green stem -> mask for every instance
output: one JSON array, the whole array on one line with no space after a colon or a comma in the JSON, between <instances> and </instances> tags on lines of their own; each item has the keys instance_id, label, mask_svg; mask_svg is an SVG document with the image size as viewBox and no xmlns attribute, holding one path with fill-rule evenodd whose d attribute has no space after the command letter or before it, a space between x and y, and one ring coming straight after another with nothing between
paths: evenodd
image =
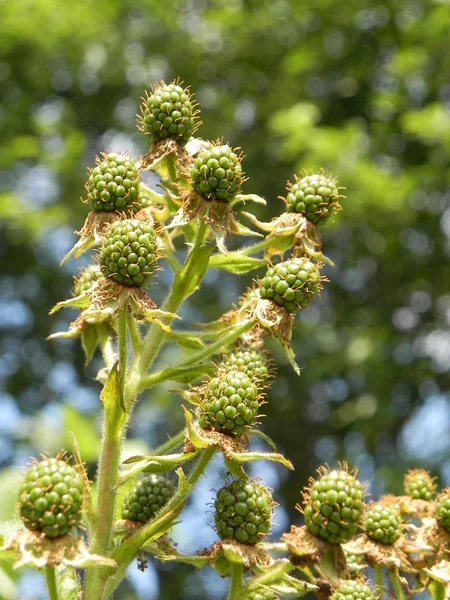
<instances>
[{"instance_id":1,"label":"green stem","mask_svg":"<svg viewBox=\"0 0 450 600\"><path fill-rule=\"evenodd\" d=\"M154 456L160 456L166 454L184 442L186 434L185 428L184 428L157 448L151 453Z\"/></svg>"},{"instance_id":2,"label":"green stem","mask_svg":"<svg viewBox=\"0 0 450 600\"><path fill-rule=\"evenodd\" d=\"M127 325L132 347L134 354L138 354L141 350L142 342L140 336L139 329L135 319L133 313L129 312L127 315Z\"/></svg>"},{"instance_id":3,"label":"green stem","mask_svg":"<svg viewBox=\"0 0 450 600\"><path fill-rule=\"evenodd\" d=\"M47 583L48 590L49 594L49 600L58 600L58 593L56 581L55 570L55 566L45 566L45 572Z\"/></svg>"},{"instance_id":4,"label":"green stem","mask_svg":"<svg viewBox=\"0 0 450 600\"><path fill-rule=\"evenodd\" d=\"M128 567L131 562L136 556L141 548L147 543L157 538L170 528L171 524L183 508L187 498L192 491L197 481L204 472L214 454L218 449L215 447L210 447L202 451L196 465L187 479L182 484L181 481L177 491L170 501L166 504L156 517L120 546L116 550L112 556L119 566L116 572L110 577L99 596L91 596L102 600L106 600L110 598L114 590L126 575Z\"/></svg>"},{"instance_id":5,"label":"green stem","mask_svg":"<svg viewBox=\"0 0 450 600\"><path fill-rule=\"evenodd\" d=\"M127 308L120 309L118 320L118 332L119 354L119 365L120 385L122 396L124 398L125 383L126 379L127 359Z\"/></svg>"},{"instance_id":6,"label":"green stem","mask_svg":"<svg viewBox=\"0 0 450 600\"><path fill-rule=\"evenodd\" d=\"M248 593L256 590L259 586L268 585L275 583L295 567L286 559L280 559L273 564L265 573L251 580L251 583L243 588L242 592L239 596L239 600L246 598Z\"/></svg>"},{"instance_id":7,"label":"green stem","mask_svg":"<svg viewBox=\"0 0 450 600\"><path fill-rule=\"evenodd\" d=\"M383 586L384 588L383 579L383 569L382 565L377 564L375 567L375 573L376 591L378 596L378 600L382 600L383 596Z\"/></svg>"},{"instance_id":8,"label":"green stem","mask_svg":"<svg viewBox=\"0 0 450 600\"><path fill-rule=\"evenodd\" d=\"M201 350L194 354L188 359L173 366L150 375L144 377L140 380L138 389L140 392L161 382L169 379L183 369L193 365L215 354L223 347L230 344L252 328L256 323L256 319L242 321L241 323L235 326L225 335L220 338L215 342L206 346Z\"/></svg>"},{"instance_id":9,"label":"green stem","mask_svg":"<svg viewBox=\"0 0 450 600\"><path fill-rule=\"evenodd\" d=\"M100 346L102 353L104 362L107 369L111 369L114 364L116 360L114 349L112 342L111 335L111 329L104 323L100 323L102 324L97 324L97 330Z\"/></svg>"},{"instance_id":10,"label":"green stem","mask_svg":"<svg viewBox=\"0 0 450 600\"><path fill-rule=\"evenodd\" d=\"M237 600L240 592L242 588L243 570L243 565L240 563L232 563L231 570L231 578L229 594L228 596L229 600Z\"/></svg>"},{"instance_id":11,"label":"green stem","mask_svg":"<svg viewBox=\"0 0 450 600\"><path fill-rule=\"evenodd\" d=\"M163 254L165 258L170 266L175 272L179 271L182 267L181 263L178 260L174 251L170 248L166 247L163 251Z\"/></svg>"},{"instance_id":12,"label":"green stem","mask_svg":"<svg viewBox=\"0 0 450 600\"><path fill-rule=\"evenodd\" d=\"M250 246L246 246L238 251L238 253L247 256L254 254L266 249L268 247L273 243L273 239L266 238L263 240L255 244Z\"/></svg>"},{"instance_id":13,"label":"green stem","mask_svg":"<svg viewBox=\"0 0 450 600\"><path fill-rule=\"evenodd\" d=\"M389 572L389 576L395 595L396 600L404 600L405 598L404 591L400 580L398 576L398 573L394 571Z\"/></svg>"}]
</instances>

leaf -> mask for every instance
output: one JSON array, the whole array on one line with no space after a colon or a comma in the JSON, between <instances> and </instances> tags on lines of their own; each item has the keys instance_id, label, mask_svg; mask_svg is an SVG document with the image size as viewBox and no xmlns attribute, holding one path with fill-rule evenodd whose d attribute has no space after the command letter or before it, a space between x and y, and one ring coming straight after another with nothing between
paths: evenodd
<instances>
[{"instance_id":1,"label":"leaf","mask_svg":"<svg viewBox=\"0 0 450 600\"><path fill-rule=\"evenodd\" d=\"M93 514L93 503L92 496L91 483L89 480L85 465L81 457L78 441L72 431L73 443L73 450L75 461L77 465L83 481L83 509L87 515L89 520L92 520Z\"/></svg>"},{"instance_id":2,"label":"leaf","mask_svg":"<svg viewBox=\"0 0 450 600\"><path fill-rule=\"evenodd\" d=\"M162 456L133 456L124 461L123 464L129 464L142 463L136 467L124 472L120 473L118 485L121 485L139 473L143 471L151 473L161 473L173 470L182 464L191 460L197 455L197 452L191 452L187 453L180 453Z\"/></svg>"},{"instance_id":3,"label":"leaf","mask_svg":"<svg viewBox=\"0 0 450 600\"><path fill-rule=\"evenodd\" d=\"M202 280L208 268L210 257L213 250L212 246L200 246L192 250L184 266L175 276L173 287L173 294L179 297L186 298L195 292L200 286Z\"/></svg>"},{"instance_id":4,"label":"leaf","mask_svg":"<svg viewBox=\"0 0 450 600\"><path fill-rule=\"evenodd\" d=\"M72 406L66 405L63 408L64 430L64 446L67 447L73 444L80 457L80 464L83 464L81 457L88 462L94 461L98 458L100 446L100 439L96 424L91 417L82 414Z\"/></svg>"},{"instance_id":5,"label":"leaf","mask_svg":"<svg viewBox=\"0 0 450 600\"><path fill-rule=\"evenodd\" d=\"M16 600L18 597L17 593L17 589L14 581L10 575L0 566L0 584L1 596L0 596L2 600ZM60 600L64 600L63 598Z\"/></svg>"},{"instance_id":6,"label":"leaf","mask_svg":"<svg viewBox=\"0 0 450 600\"><path fill-rule=\"evenodd\" d=\"M294 468L291 462L280 453L251 452L247 452L237 453L233 452L229 454L231 455L232 459L240 463L258 460L267 460L281 463L289 469L293 470Z\"/></svg>"},{"instance_id":7,"label":"leaf","mask_svg":"<svg viewBox=\"0 0 450 600\"><path fill-rule=\"evenodd\" d=\"M268 435L261 431L256 429L251 429L248 433L249 438L250 437L255 437L263 439L266 442L275 450L277 449L275 442Z\"/></svg>"},{"instance_id":8,"label":"leaf","mask_svg":"<svg viewBox=\"0 0 450 600\"><path fill-rule=\"evenodd\" d=\"M230 204L234 206L242 202L242 203L251 202L258 204L264 205L268 205L265 199L260 196L256 194L238 194Z\"/></svg>"},{"instance_id":9,"label":"leaf","mask_svg":"<svg viewBox=\"0 0 450 600\"><path fill-rule=\"evenodd\" d=\"M57 583L58 595L59 600L79 600L81 591L80 580L74 567L59 567L57 573L56 579Z\"/></svg>"},{"instance_id":10,"label":"leaf","mask_svg":"<svg viewBox=\"0 0 450 600\"><path fill-rule=\"evenodd\" d=\"M188 367L172 367L159 372L155 375L158 379L158 381L173 380L182 383L190 383L199 377L214 373L216 369L213 365L206 362L204 363L198 363Z\"/></svg>"},{"instance_id":11,"label":"leaf","mask_svg":"<svg viewBox=\"0 0 450 600\"><path fill-rule=\"evenodd\" d=\"M91 235L83 236L80 239L74 246L65 256L60 263L61 267L70 257L79 258L83 253L96 244L95 236L92 233Z\"/></svg>"},{"instance_id":12,"label":"leaf","mask_svg":"<svg viewBox=\"0 0 450 600\"><path fill-rule=\"evenodd\" d=\"M201 339L195 335L195 332L190 333L173 331L171 337L169 341L175 342L180 346L187 349L192 350L199 350L205 347L205 344L202 339Z\"/></svg>"},{"instance_id":13,"label":"leaf","mask_svg":"<svg viewBox=\"0 0 450 600\"><path fill-rule=\"evenodd\" d=\"M23 476L17 468L6 468L0 471L0 490L2 490L2 495L0 505L0 521L10 521L14 516L19 494L19 489Z\"/></svg>"},{"instance_id":14,"label":"leaf","mask_svg":"<svg viewBox=\"0 0 450 600\"><path fill-rule=\"evenodd\" d=\"M126 414L123 395L121 389L119 371L119 362L117 361L112 368L107 380L101 393L100 397L104 405L105 411L105 421L109 427L119 429L126 419Z\"/></svg>"},{"instance_id":15,"label":"leaf","mask_svg":"<svg viewBox=\"0 0 450 600\"><path fill-rule=\"evenodd\" d=\"M267 260L243 255L237 252L231 252L225 255L223 254L216 254L211 257L210 262L210 267L212 268L223 269L236 274L243 274L253 270L267 265Z\"/></svg>"},{"instance_id":16,"label":"leaf","mask_svg":"<svg viewBox=\"0 0 450 600\"><path fill-rule=\"evenodd\" d=\"M183 406L182 407L185 413L187 432L187 436L192 444L197 450L209 447L211 444L210 440L202 437L197 429L194 425L192 421L193 417L192 413Z\"/></svg>"},{"instance_id":17,"label":"leaf","mask_svg":"<svg viewBox=\"0 0 450 600\"><path fill-rule=\"evenodd\" d=\"M164 331L168 333L172 333L172 329L170 325L165 324L161 319L162 318L181 319L178 315L158 309L151 309L145 308L140 310L140 313L143 317L146 320L156 324L161 327Z\"/></svg>"},{"instance_id":18,"label":"leaf","mask_svg":"<svg viewBox=\"0 0 450 600\"><path fill-rule=\"evenodd\" d=\"M97 328L94 326L89 326L84 328L81 332L81 341L84 353L85 353L85 366L88 366L94 354L99 341Z\"/></svg>"},{"instance_id":19,"label":"leaf","mask_svg":"<svg viewBox=\"0 0 450 600\"><path fill-rule=\"evenodd\" d=\"M84 293L80 295L60 302L59 302L49 311L49 315L53 315L58 311L63 308L74 308L85 309L89 307L91 302L88 293Z\"/></svg>"}]
</instances>

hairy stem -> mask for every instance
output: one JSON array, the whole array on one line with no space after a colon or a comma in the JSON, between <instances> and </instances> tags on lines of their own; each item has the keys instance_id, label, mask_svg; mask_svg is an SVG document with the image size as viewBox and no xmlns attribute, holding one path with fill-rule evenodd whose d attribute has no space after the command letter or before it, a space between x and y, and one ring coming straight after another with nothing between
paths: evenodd
<instances>
[{"instance_id":1,"label":"hairy stem","mask_svg":"<svg viewBox=\"0 0 450 600\"><path fill-rule=\"evenodd\" d=\"M231 572L231 578L229 594L228 596L229 600L236 600L239 598L239 594L242 588L243 570L243 565L239 563L232 563Z\"/></svg>"},{"instance_id":2,"label":"hairy stem","mask_svg":"<svg viewBox=\"0 0 450 600\"><path fill-rule=\"evenodd\" d=\"M55 566L45 566L45 573L49 595L49 600L58 600L59 597L57 587L55 573Z\"/></svg>"},{"instance_id":3,"label":"hairy stem","mask_svg":"<svg viewBox=\"0 0 450 600\"><path fill-rule=\"evenodd\" d=\"M114 349L112 342L110 328L104 323L100 323L102 324L97 324L97 331L101 350L106 369L111 369L114 364L116 360Z\"/></svg>"},{"instance_id":4,"label":"hairy stem","mask_svg":"<svg viewBox=\"0 0 450 600\"><path fill-rule=\"evenodd\" d=\"M120 310L118 321L118 332L119 354L119 364L120 386L120 390L123 398L124 397L125 385L126 378L127 358L128 351L127 346L127 312L126 308Z\"/></svg>"},{"instance_id":5,"label":"hairy stem","mask_svg":"<svg viewBox=\"0 0 450 600\"><path fill-rule=\"evenodd\" d=\"M379 600L382 600L383 596L383 569L382 565L377 564L375 567L375 576L376 590L378 597Z\"/></svg>"},{"instance_id":6,"label":"hairy stem","mask_svg":"<svg viewBox=\"0 0 450 600\"><path fill-rule=\"evenodd\" d=\"M265 239L255 244L250 246L246 246L238 251L242 255L248 256L252 255L264 250L272 244L273 244L273 239L265 238Z\"/></svg>"},{"instance_id":7,"label":"hairy stem","mask_svg":"<svg viewBox=\"0 0 450 600\"><path fill-rule=\"evenodd\" d=\"M404 591L400 580L397 572L393 571L389 572L389 576L395 595L396 600L404 600L405 598Z\"/></svg>"}]
</instances>

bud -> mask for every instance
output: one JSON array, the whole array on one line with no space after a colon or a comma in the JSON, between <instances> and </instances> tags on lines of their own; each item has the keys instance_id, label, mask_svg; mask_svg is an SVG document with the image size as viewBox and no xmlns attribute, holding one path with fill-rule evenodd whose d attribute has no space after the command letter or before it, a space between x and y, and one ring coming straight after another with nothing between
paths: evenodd
<instances>
[{"instance_id":1,"label":"bud","mask_svg":"<svg viewBox=\"0 0 450 600\"><path fill-rule=\"evenodd\" d=\"M293 212L304 215L308 220L318 225L324 223L341 208L339 202L340 194L336 179L322 171L318 173L306 175L299 180L296 176L294 185L288 181L287 196L285 200L287 212Z\"/></svg>"},{"instance_id":2,"label":"bud","mask_svg":"<svg viewBox=\"0 0 450 600\"><path fill-rule=\"evenodd\" d=\"M435 496L436 488L435 479L426 471L422 469L418 469L416 470L411 470L405 475L404 482L405 493L410 497L414 499L429 501Z\"/></svg>"},{"instance_id":3,"label":"bud","mask_svg":"<svg viewBox=\"0 0 450 600\"><path fill-rule=\"evenodd\" d=\"M108 154L102 154L102 159L97 157L96 162L96 167L90 171L88 180L86 184L87 197L95 211L111 211L124 210L129 207L137 201L139 193L139 172L133 159L125 154L110 153Z\"/></svg>"},{"instance_id":4,"label":"bud","mask_svg":"<svg viewBox=\"0 0 450 600\"><path fill-rule=\"evenodd\" d=\"M127 492L122 508L122 518L140 523L145 523L158 513L174 494L174 487L170 480L163 476L158 474L144 473L143 477L138 481L132 489Z\"/></svg>"},{"instance_id":5,"label":"bud","mask_svg":"<svg viewBox=\"0 0 450 600\"><path fill-rule=\"evenodd\" d=\"M102 278L102 273L98 265L90 265L81 272L78 276L74 278L73 292L72 292L75 297L89 291L98 279Z\"/></svg>"},{"instance_id":6,"label":"bud","mask_svg":"<svg viewBox=\"0 0 450 600\"><path fill-rule=\"evenodd\" d=\"M349 580L347 581L342 581L331 595L330 600L374 600L374 596L370 587L362 581Z\"/></svg>"},{"instance_id":7,"label":"bud","mask_svg":"<svg viewBox=\"0 0 450 600\"><path fill-rule=\"evenodd\" d=\"M227 372L239 371L249 377L253 380L258 382L258 387L264 387L270 377L270 363L264 352L256 349L251 349L247 350L237 350L228 355L219 366L219 370Z\"/></svg>"},{"instance_id":8,"label":"bud","mask_svg":"<svg viewBox=\"0 0 450 600\"><path fill-rule=\"evenodd\" d=\"M241 163L243 156L242 154L238 155L232 150L230 146L218 142L200 150L191 169L191 183L193 190L202 196L210 200L214 200L230 202L240 192L242 183L244 178Z\"/></svg>"},{"instance_id":9,"label":"bud","mask_svg":"<svg viewBox=\"0 0 450 600\"><path fill-rule=\"evenodd\" d=\"M436 519L439 525L450 532L450 488L447 488L441 492L441 493L438 497L436 507Z\"/></svg>"},{"instance_id":10,"label":"bud","mask_svg":"<svg viewBox=\"0 0 450 600\"><path fill-rule=\"evenodd\" d=\"M367 537L382 544L391 545L395 543L400 537L402 533L402 529L401 525L402 521L401 514L398 508L394 506L384 506L380 504L374 504L369 506L364 518L364 530Z\"/></svg>"}]
</instances>

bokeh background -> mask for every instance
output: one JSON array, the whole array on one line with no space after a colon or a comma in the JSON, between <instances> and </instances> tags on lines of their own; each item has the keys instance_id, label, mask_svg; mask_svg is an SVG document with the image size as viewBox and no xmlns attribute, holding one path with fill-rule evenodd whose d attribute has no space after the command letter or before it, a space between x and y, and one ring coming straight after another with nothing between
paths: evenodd
<instances>
[{"instance_id":1,"label":"bokeh background","mask_svg":"<svg viewBox=\"0 0 450 600\"><path fill-rule=\"evenodd\" d=\"M164 0L20 0L0 3L0 379L0 521L12 519L20 468L30 456L71 444L70 430L75 432L93 477L99 441L98 360L85 371L78 342L46 342L45 337L66 326L74 314L48 318L49 307L69 294L72 278L84 261L57 266L76 238L73 233L83 222L87 208L80 202L87 168L101 150L127 150L136 156L149 148L135 127L135 117L143 90L156 80L180 77L196 92L202 113L202 138L222 137L245 152L246 192L264 195L268 205L254 211L266 221L281 212L286 180L302 169L330 168L346 189L343 212L323 229L324 250L336 263L320 301L301 315L293 343L303 373L298 379L278 354L279 374L270 395L262 428L294 462L295 472L258 463L253 470L274 488L278 503L276 535L301 519L294 509L301 489L317 465L345 460L359 467L363 479L370 480L373 498L386 491L401 492L403 471L415 465L430 468L444 486L450 484L450 290L449 286L450 218L449 171L450 131L450 7L448 2L433 0ZM213 571L151 564L146 574L131 570L131 578L120 587L117 599L223 599L226 585ZM180 399L171 384L142 399L134 415L126 453L146 452L182 426ZM215 541L211 513L206 512L212 488L220 486L223 467L219 458L200 485L175 533L181 549L193 552ZM210 271L202 292L194 295L182 315L190 322L212 320L228 309L251 279ZM38 572L17 573L0 564L0 598L30 600L47 598ZM169 278L162 273L152 292L158 301L167 288Z\"/></svg>"}]
</instances>

